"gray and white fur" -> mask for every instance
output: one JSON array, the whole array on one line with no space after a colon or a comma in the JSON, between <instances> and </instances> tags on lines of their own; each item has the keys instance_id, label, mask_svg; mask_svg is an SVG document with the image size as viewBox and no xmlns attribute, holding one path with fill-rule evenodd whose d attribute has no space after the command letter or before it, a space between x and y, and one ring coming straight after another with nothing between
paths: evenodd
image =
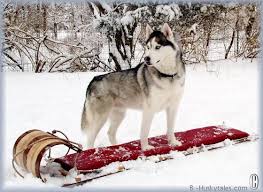
<instances>
[{"instance_id":1,"label":"gray and white fur","mask_svg":"<svg viewBox=\"0 0 263 192\"><path fill-rule=\"evenodd\" d=\"M81 128L87 135L87 143L89 148L93 147L97 135L100 130L108 119L110 120L110 126L108 132L109 139L112 145L117 144L116 136L116 132L118 128L125 116L125 112L129 108L142 110L142 117L140 138L142 150L148 150L154 148L148 142L148 136L154 114L165 109L167 117L167 136L169 144L174 145L181 145L181 142L176 139L174 135L174 126L176 117L183 92L185 79L185 67L182 61L182 54L180 46L174 39L173 33L168 24L164 23L161 31L153 31L148 24L146 28L146 48L144 62L134 68L118 72L114 72L103 75L95 76L88 86L86 93L86 99L84 104L81 122Z\"/></svg>"}]
</instances>

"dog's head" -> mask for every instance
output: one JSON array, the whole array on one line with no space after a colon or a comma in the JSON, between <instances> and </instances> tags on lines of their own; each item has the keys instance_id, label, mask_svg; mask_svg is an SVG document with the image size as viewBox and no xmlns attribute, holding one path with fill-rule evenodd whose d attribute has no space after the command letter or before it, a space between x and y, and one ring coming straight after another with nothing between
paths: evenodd
<instances>
[{"instance_id":1,"label":"dog's head","mask_svg":"<svg viewBox=\"0 0 263 192\"><path fill-rule=\"evenodd\" d=\"M144 59L146 64L154 66L158 68L169 67L166 65L176 65L176 59L179 49L179 48L174 39L174 37L173 33L171 29L167 23L166 22L163 26L161 31L153 31L151 27L147 24L146 31L146 46L145 55Z\"/></svg>"}]
</instances>

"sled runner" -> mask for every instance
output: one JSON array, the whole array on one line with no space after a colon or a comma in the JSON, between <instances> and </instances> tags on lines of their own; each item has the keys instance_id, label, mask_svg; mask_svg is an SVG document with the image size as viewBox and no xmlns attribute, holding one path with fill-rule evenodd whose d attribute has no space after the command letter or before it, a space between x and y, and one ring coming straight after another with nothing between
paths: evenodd
<instances>
[{"instance_id":1,"label":"sled runner","mask_svg":"<svg viewBox=\"0 0 263 192\"><path fill-rule=\"evenodd\" d=\"M90 149L82 151L77 147L76 153L71 154L55 159L50 159L50 162L61 165L60 172L63 175L71 174L73 170L76 174L75 180L67 182L62 186L66 187L70 187L83 184L89 181L131 169L133 168L125 165L125 162L139 159L146 160L150 160L156 163L175 158L172 153L176 151L180 151L185 155L206 151L223 147L230 144L237 144L255 139L255 137L251 137L248 133L232 128L226 128L222 126L211 126L207 127L199 128L181 132L174 133L179 141L183 144L180 146L172 146L168 144L166 135L163 135L149 138L149 144L155 147L154 148L146 151L142 151L140 145L140 141L138 140L113 146ZM35 162L28 162L24 153L22 157L17 156L19 155L14 156L15 161L19 161L19 158L22 159L22 165L29 165ZM62 143L70 148L73 148L71 141L71 145ZM40 169L35 169L36 165L31 165L38 173ZM58 137L52 138L57 142ZM107 166L111 166L111 168L107 170ZM67 142L64 138L62 142ZM41 177L40 174L34 176ZM28 159L32 161L32 157ZM54 145L49 144L49 147ZM41 153L43 156L43 149ZM30 153L34 155L34 152Z\"/></svg>"}]
</instances>

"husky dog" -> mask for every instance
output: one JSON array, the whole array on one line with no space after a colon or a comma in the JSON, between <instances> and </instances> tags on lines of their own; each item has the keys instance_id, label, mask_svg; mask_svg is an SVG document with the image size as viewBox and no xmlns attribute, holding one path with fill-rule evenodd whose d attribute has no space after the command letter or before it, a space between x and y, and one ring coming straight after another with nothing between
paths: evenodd
<instances>
[{"instance_id":1,"label":"husky dog","mask_svg":"<svg viewBox=\"0 0 263 192\"><path fill-rule=\"evenodd\" d=\"M167 136L169 144L174 145L181 145L181 142L176 139L174 135L174 128L175 120L184 87L185 77L185 67L182 61L182 53L179 44L175 41L173 33L168 24L164 23L161 31L153 31L148 24L146 28L146 48L144 62L131 69L95 76L88 86L82 115L81 126L82 130L86 132L87 136L88 147L93 147L96 136L109 117L110 125L108 132L109 139L112 145L117 144L116 135L117 128L118 128L125 116L125 113L128 108L138 109L142 110L142 119L140 136L141 146L141 150L148 150L154 148L148 142L148 137L151 123L155 113L164 110L166 111L167 119Z\"/></svg>"}]
</instances>

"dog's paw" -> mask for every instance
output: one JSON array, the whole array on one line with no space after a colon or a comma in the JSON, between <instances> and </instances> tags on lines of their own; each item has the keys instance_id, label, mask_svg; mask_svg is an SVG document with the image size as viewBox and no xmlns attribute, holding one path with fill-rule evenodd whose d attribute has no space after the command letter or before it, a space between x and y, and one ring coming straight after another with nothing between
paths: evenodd
<instances>
[{"instance_id":1,"label":"dog's paw","mask_svg":"<svg viewBox=\"0 0 263 192\"><path fill-rule=\"evenodd\" d=\"M109 139L111 144L112 145L117 145L117 141L116 138L111 138Z\"/></svg>"},{"instance_id":2,"label":"dog's paw","mask_svg":"<svg viewBox=\"0 0 263 192\"><path fill-rule=\"evenodd\" d=\"M149 145L142 146L142 150L144 151L154 149L154 147L148 144Z\"/></svg>"},{"instance_id":3,"label":"dog's paw","mask_svg":"<svg viewBox=\"0 0 263 192\"><path fill-rule=\"evenodd\" d=\"M169 144L175 146L181 146L182 144L180 141L175 138L174 138L170 140L169 139Z\"/></svg>"}]
</instances>

